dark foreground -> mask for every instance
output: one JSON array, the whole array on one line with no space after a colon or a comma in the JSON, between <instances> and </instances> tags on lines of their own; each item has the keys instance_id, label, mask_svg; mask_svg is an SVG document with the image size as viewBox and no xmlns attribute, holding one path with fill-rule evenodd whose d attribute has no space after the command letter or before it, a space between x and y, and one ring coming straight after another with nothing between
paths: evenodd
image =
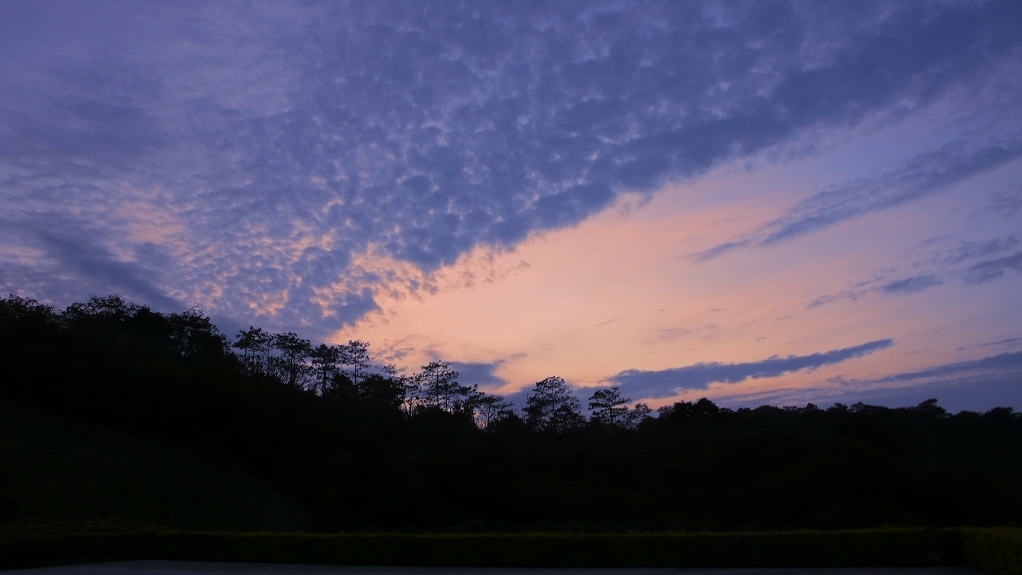
<instances>
[{"instance_id":1,"label":"dark foreground","mask_svg":"<svg viewBox=\"0 0 1022 575\"><path fill-rule=\"evenodd\" d=\"M133 573L143 573L147 575L193 575L229 573L272 574L308 573L326 575L562 575L980 575L978 571L965 567L865 568L771 568L703 569L621 568L492 568L446 567L368 566L333 566L315 565L173 561L132 561L75 565L5 571L3 575L127 575Z\"/></svg>"},{"instance_id":2,"label":"dark foreground","mask_svg":"<svg viewBox=\"0 0 1022 575\"><path fill-rule=\"evenodd\" d=\"M602 388L589 397L589 417L565 381L552 375L528 389L524 407L461 384L448 364L432 362L407 378L382 365L373 374L366 342L316 348L295 334L270 334L253 327L230 341L198 310L167 315L110 296L58 310L12 295L0 302L0 524L121 518L192 531L472 533L572 532L577 533L787 531L908 527L1003 526L1022 523L1022 414L1006 406L983 413L948 413L932 400L911 408L850 405L726 409L706 400L676 403L653 412L628 405L614 388Z\"/></svg>"}]
</instances>

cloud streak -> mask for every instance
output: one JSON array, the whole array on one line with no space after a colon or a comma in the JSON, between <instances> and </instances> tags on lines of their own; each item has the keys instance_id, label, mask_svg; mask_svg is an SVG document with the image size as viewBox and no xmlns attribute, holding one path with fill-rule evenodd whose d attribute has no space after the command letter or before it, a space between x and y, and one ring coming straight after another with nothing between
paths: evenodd
<instances>
[{"instance_id":1,"label":"cloud streak","mask_svg":"<svg viewBox=\"0 0 1022 575\"><path fill-rule=\"evenodd\" d=\"M967 280L971 283L982 283L996 279L1006 275L1009 272L1022 272L1022 250L1012 255L985 261L976 264L972 266L967 270L966 275Z\"/></svg>"},{"instance_id":2,"label":"cloud streak","mask_svg":"<svg viewBox=\"0 0 1022 575\"><path fill-rule=\"evenodd\" d=\"M948 278L957 278L965 285L974 285L988 282L1022 270L1022 252L1000 257L990 257L1000 253L1014 251L1020 242L1015 234L1008 236L982 240L959 241L955 248L943 250L915 260L910 267L919 274L900 278L891 270L868 280L858 282L848 289L814 298L805 308L810 309L843 300L856 301L871 293L886 295L913 294L943 285ZM897 279L889 279L893 275Z\"/></svg>"},{"instance_id":3,"label":"cloud streak","mask_svg":"<svg viewBox=\"0 0 1022 575\"><path fill-rule=\"evenodd\" d=\"M865 343L857 346L801 356L773 357L758 362L738 363L700 363L689 366L657 371L635 370L625 370L606 379L621 388L623 394L644 398L659 398L672 396L686 390L706 389L713 383L737 384L748 379L769 378L804 370L814 370L820 367L867 355L894 346L892 339L883 339Z\"/></svg>"},{"instance_id":4,"label":"cloud streak","mask_svg":"<svg viewBox=\"0 0 1022 575\"><path fill-rule=\"evenodd\" d=\"M862 180L819 192L808 198L792 209L789 214L766 225L766 235L759 241L759 245L767 245L802 235L865 214L891 208L927 195L937 193L951 185L1022 157L1022 141L984 147L977 150L962 150L963 142L955 142L938 151L918 156L909 161L905 167L876 178Z\"/></svg>"},{"instance_id":5,"label":"cloud streak","mask_svg":"<svg viewBox=\"0 0 1022 575\"><path fill-rule=\"evenodd\" d=\"M922 276L915 276L888 282L880 287L880 291L885 294L898 293L916 293L935 286L941 285L944 281L934 275L924 275Z\"/></svg>"},{"instance_id":6,"label":"cloud streak","mask_svg":"<svg viewBox=\"0 0 1022 575\"><path fill-rule=\"evenodd\" d=\"M924 379L945 379L978 372L990 372L1001 374L1008 372L1017 372L1022 370L1022 351L1012 353L1004 353L975 360L946 364L918 371L899 373L875 380L876 383L889 383L914 381Z\"/></svg>"},{"instance_id":7,"label":"cloud streak","mask_svg":"<svg viewBox=\"0 0 1022 575\"><path fill-rule=\"evenodd\" d=\"M768 246L799 237L858 217L888 209L944 191L948 186L1022 158L1022 133L1015 134L1016 140L976 148L965 141L960 140L947 144L940 150L915 156L906 162L904 166L877 177L860 179L819 191L787 210L786 214L746 233L743 237L727 241L692 255L692 260L699 262L715 258L739 248L755 246Z\"/></svg>"}]
</instances>

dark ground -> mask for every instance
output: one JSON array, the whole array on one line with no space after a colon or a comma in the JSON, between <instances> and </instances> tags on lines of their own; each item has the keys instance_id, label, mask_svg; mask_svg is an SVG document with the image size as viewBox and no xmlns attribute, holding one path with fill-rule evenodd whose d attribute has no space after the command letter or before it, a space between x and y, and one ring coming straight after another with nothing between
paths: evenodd
<instances>
[{"instance_id":1,"label":"dark ground","mask_svg":"<svg viewBox=\"0 0 1022 575\"><path fill-rule=\"evenodd\" d=\"M131 561L122 562L64 566L19 570L2 571L3 575L125 575L137 573L147 575L194 575L234 573L277 575L305 573L321 575L711 575L980 575L979 571L963 567L871 568L792 568L690 569L622 568L501 568L357 566L338 566L170 561Z\"/></svg>"}]
</instances>

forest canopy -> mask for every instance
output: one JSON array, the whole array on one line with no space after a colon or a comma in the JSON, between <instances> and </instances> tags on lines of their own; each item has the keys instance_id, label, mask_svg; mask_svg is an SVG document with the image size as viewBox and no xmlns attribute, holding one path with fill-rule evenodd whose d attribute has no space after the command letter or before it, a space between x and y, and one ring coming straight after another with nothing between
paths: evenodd
<instances>
[{"instance_id":1,"label":"forest canopy","mask_svg":"<svg viewBox=\"0 0 1022 575\"><path fill-rule=\"evenodd\" d=\"M1022 415L1008 407L950 414L932 399L910 408L850 405L726 409L706 399L653 409L622 396L617 388L599 388L583 403L564 380L554 375L532 385L521 406L459 382L459 374L445 360L432 361L413 374L375 361L367 341L315 345L295 333L272 333L254 326L229 337L198 309L165 314L111 295L59 309L10 295L0 301L0 399L228 461L291 494L307 508L319 530L690 530L870 527L884 525L1017 525L1022 509Z\"/></svg>"}]
</instances>

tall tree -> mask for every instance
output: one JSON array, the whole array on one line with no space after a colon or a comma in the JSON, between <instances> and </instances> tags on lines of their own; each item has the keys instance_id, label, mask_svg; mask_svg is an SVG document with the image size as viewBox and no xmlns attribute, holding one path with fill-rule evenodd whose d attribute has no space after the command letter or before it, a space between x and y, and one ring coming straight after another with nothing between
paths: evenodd
<instances>
[{"instance_id":1,"label":"tall tree","mask_svg":"<svg viewBox=\"0 0 1022 575\"><path fill-rule=\"evenodd\" d=\"M474 418L480 401L485 395L479 391L476 385L466 386L458 382L459 373L451 368L449 363L441 360L437 360L422 366L422 370L412 378L409 387L412 393L410 412L420 409L436 408L451 413L459 413L468 415Z\"/></svg>"},{"instance_id":2,"label":"tall tree","mask_svg":"<svg viewBox=\"0 0 1022 575\"><path fill-rule=\"evenodd\" d=\"M391 382L390 388L393 392L395 397L399 399L398 406L408 415L413 414L417 398L417 392L418 388L416 378L405 374L405 368L400 368L393 364L384 364L380 368Z\"/></svg>"},{"instance_id":3,"label":"tall tree","mask_svg":"<svg viewBox=\"0 0 1022 575\"><path fill-rule=\"evenodd\" d=\"M280 354L276 359L279 377L287 385L294 387L304 387L308 375L311 371L311 367L308 362L312 349L310 341L302 338L291 331L273 336L273 344Z\"/></svg>"},{"instance_id":4,"label":"tall tree","mask_svg":"<svg viewBox=\"0 0 1022 575\"><path fill-rule=\"evenodd\" d=\"M333 346L322 343L311 351L311 361L313 373L313 385L320 393L324 393L328 388L335 375L339 373L339 365L342 355L342 350L340 346Z\"/></svg>"},{"instance_id":5,"label":"tall tree","mask_svg":"<svg viewBox=\"0 0 1022 575\"><path fill-rule=\"evenodd\" d=\"M41 304L36 300L32 299L27 299L11 294L0 299L0 320L7 322L13 322L22 319L29 318L44 323L56 323L57 319L57 315L52 306Z\"/></svg>"},{"instance_id":6,"label":"tall tree","mask_svg":"<svg viewBox=\"0 0 1022 575\"><path fill-rule=\"evenodd\" d=\"M560 432L584 425L585 419L580 412L580 401L572 395L569 387L563 379L557 376L552 376L536 383L527 397L527 404L524 410L526 417L526 423L532 428L539 431L549 431Z\"/></svg>"},{"instance_id":7,"label":"tall tree","mask_svg":"<svg viewBox=\"0 0 1022 575\"><path fill-rule=\"evenodd\" d=\"M233 347L242 351L241 360L246 371L250 374L267 374L271 350L272 336L261 328L251 327L247 330L238 331Z\"/></svg>"},{"instance_id":8,"label":"tall tree","mask_svg":"<svg viewBox=\"0 0 1022 575\"><path fill-rule=\"evenodd\" d=\"M170 314L167 318L171 331L171 338L176 352L186 359L199 360L207 362L220 362L228 351L227 339L204 313L195 306L186 312Z\"/></svg>"},{"instance_id":9,"label":"tall tree","mask_svg":"<svg viewBox=\"0 0 1022 575\"><path fill-rule=\"evenodd\" d=\"M453 410L454 403L460 395L462 388L457 381L459 373L451 368L449 363L441 360L437 360L421 366L422 371L415 376L422 406L437 408L450 412Z\"/></svg>"},{"instance_id":10,"label":"tall tree","mask_svg":"<svg viewBox=\"0 0 1022 575\"><path fill-rule=\"evenodd\" d=\"M365 403L380 406L385 406L391 408L400 408L405 401L405 386L401 380L373 373L363 379L358 390L358 398Z\"/></svg>"},{"instance_id":11,"label":"tall tree","mask_svg":"<svg viewBox=\"0 0 1022 575\"><path fill-rule=\"evenodd\" d=\"M372 363L372 359L369 350L369 343L361 340L350 340L347 344L341 347L341 364L349 367L344 371L345 375L349 378L357 390L362 382L368 374L368 370Z\"/></svg>"},{"instance_id":12,"label":"tall tree","mask_svg":"<svg viewBox=\"0 0 1022 575\"><path fill-rule=\"evenodd\" d=\"M630 399L622 397L618 386L596 390L588 400L588 407L591 413L590 421L595 424L606 426L629 427L629 411L627 405Z\"/></svg>"},{"instance_id":13,"label":"tall tree","mask_svg":"<svg viewBox=\"0 0 1022 575\"><path fill-rule=\"evenodd\" d=\"M70 305L60 314L66 325L72 325L78 322L88 321L97 318L103 318L121 320L132 314L132 307L138 307L127 304L124 299L116 295L98 297L93 295L88 302L78 302Z\"/></svg>"},{"instance_id":14,"label":"tall tree","mask_svg":"<svg viewBox=\"0 0 1022 575\"><path fill-rule=\"evenodd\" d=\"M476 411L477 415L476 420L478 425L485 429L492 429L491 425L511 415L513 405L500 395L482 394L477 402Z\"/></svg>"},{"instance_id":15,"label":"tall tree","mask_svg":"<svg viewBox=\"0 0 1022 575\"><path fill-rule=\"evenodd\" d=\"M644 421L652 418L652 410L646 403L636 403L628 414L626 426L630 429L635 429Z\"/></svg>"}]
</instances>

